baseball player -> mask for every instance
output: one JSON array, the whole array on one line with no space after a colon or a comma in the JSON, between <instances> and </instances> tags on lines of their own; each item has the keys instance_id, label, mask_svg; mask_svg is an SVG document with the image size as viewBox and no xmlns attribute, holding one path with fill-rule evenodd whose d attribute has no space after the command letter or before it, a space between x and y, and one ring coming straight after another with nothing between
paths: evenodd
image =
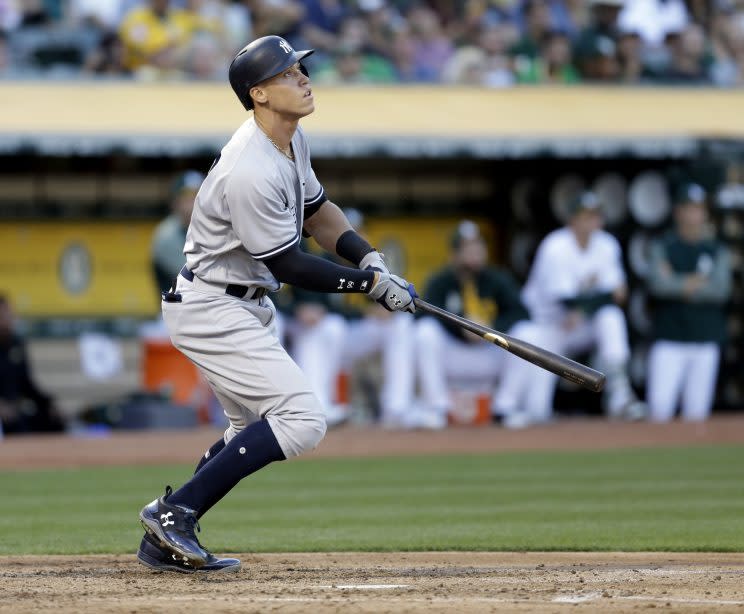
<instances>
[{"instance_id":1,"label":"baseball player","mask_svg":"<svg viewBox=\"0 0 744 614\"><path fill-rule=\"evenodd\" d=\"M652 246L648 289L654 298L653 341L649 354L647 392L651 420L664 423L672 418L679 402L683 420L704 421L710 414L713 404L721 347L726 338L726 316L725 307L731 291L731 269L726 248L709 233L705 190L697 184L683 184L676 195L674 212L675 228Z\"/></svg>"},{"instance_id":2,"label":"baseball player","mask_svg":"<svg viewBox=\"0 0 744 614\"><path fill-rule=\"evenodd\" d=\"M492 397L492 413L508 428L524 427L547 413L552 401L553 384L549 373L464 331L460 327L444 324L432 317L422 317L416 325L416 359L423 403L432 425L445 426L451 402L448 386L450 380L465 380L492 385L497 379L499 383ZM529 321L527 311L521 303L517 284L508 272L489 266L487 246L476 223L466 220L459 224L451 240L452 256L451 263L435 273L427 282L424 298L429 302L484 325L509 332L512 336L541 346L540 329Z\"/></svg>"},{"instance_id":3,"label":"baseball player","mask_svg":"<svg viewBox=\"0 0 744 614\"><path fill-rule=\"evenodd\" d=\"M160 292L167 291L173 279L178 273L185 262L183 248L196 194L205 176L197 171L190 170L183 173L176 178L171 193L171 213L157 225L154 231L151 247L151 263L155 279Z\"/></svg>"},{"instance_id":4,"label":"baseball player","mask_svg":"<svg viewBox=\"0 0 744 614\"><path fill-rule=\"evenodd\" d=\"M379 254L353 230L340 209L327 198L311 167L308 145L298 121L313 112L315 104L308 74L300 62L313 51L295 51L282 37L265 36L250 43L236 55L229 69L229 82L244 107L255 112L236 132L218 155L197 195L185 245L186 263L162 303L164 319L174 345L197 365L221 402L230 424L222 437L203 455L192 478L177 491L168 486L164 495L142 508L140 518L146 533L137 556L142 563L157 570L190 571L222 571L239 569L239 560L217 558L202 547L197 538L198 520L242 479L272 462L294 457L317 446L327 430L323 410L303 373L282 348L272 328L276 310L267 295L285 282L315 291L366 293L392 311L414 311L415 290L407 281L390 273ZM303 232L314 237L322 247L355 264L357 268L341 266L303 252L298 245Z\"/></svg>"},{"instance_id":5,"label":"baseball player","mask_svg":"<svg viewBox=\"0 0 744 614\"><path fill-rule=\"evenodd\" d=\"M620 245L614 237L601 228L603 221L600 202L592 192L586 192L579 197L569 206L569 220L565 226L548 234L539 245L522 297L535 322L544 327L543 346L560 354L575 354L592 349L596 350L598 367L608 375L603 397L604 409L610 417L637 419L644 417L646 410L645 405L636 398L629 381L627 369L630 353L625 315L619 305L626 300L627 289ZM551 375L554 386L557 377Z\"/></svg>"}]
</instances>

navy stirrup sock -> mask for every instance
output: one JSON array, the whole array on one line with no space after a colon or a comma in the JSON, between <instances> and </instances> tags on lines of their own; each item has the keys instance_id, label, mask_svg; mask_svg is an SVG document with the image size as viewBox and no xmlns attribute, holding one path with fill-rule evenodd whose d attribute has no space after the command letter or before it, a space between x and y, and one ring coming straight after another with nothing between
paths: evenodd
<instances>
[{"instance_id":1,"label":"navy stirrup sock","mask_svg":"<svg viewBox=\"0 0 744 614\"><path fill-rule=\"evenodd\" d=\"M195 469L194 474L198 473L204 465L214 458L225 446L224 438L220 438L217 442L215 442L201 458L198 464Z\"/></svg>"},{"instance_id":2,"label":"navy stirrup sock","mask_svg":"<svg viewBox=\"0 0 744 614\"><path fill-rule=\"evenodd\" d=\"M284 460L286 458L268 422L262 419L251 424L238 434L216 455L202 466L187 483L169 496L167 502L172 505L176 504L195 510L198 518L228 493L241 479L255 472L274 461Z\"/></svg>"}]
</instances>

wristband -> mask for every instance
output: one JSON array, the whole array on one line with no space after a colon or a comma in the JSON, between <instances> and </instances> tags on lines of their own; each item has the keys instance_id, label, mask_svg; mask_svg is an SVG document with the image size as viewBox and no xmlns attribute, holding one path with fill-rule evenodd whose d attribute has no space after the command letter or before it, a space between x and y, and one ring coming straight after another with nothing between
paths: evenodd
<instances>
[{"instance_id":1,"label":"wristband","mask_svg":"<svg viewBox=\"0 0 744 614\"><path fill-rule=\"evenodd\" d=\"M341 234L336 243L336 251L337 255L351 262L357 266L366 255L376 250L354 230L348 230Z\"/></svg>"}]
</instances>

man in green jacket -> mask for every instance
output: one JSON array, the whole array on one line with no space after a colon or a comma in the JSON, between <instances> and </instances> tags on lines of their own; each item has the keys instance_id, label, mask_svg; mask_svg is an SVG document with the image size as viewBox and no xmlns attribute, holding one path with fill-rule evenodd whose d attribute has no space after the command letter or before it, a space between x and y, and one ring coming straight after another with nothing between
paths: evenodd
<instances>
[{"instance_id":1,"label":"man in green jacket","mask_svg":"<svg viewBox=\"0 0 744 614\"><path fill-rule=\"evenodd\" d=\"M445 324L430 317L422 317L417 324L417 360L419 380L424 404L444 422L453 405L448 384L450 380L487 382L491 386L498 382L492 396L491 411L506 427L517 428L550 415L552 403L552 378L549 373L490 344L458 327ZM527 312L520 300L519 287L508 272L488 265L488 249L477 225L470 221L463 221L458 226L451 240L452 259L450 264L434 274L428 281L423 295L425 300L474 321L537 345L541 345L540 328L528 320Z\"/></svg>"},{"instance_id":2,"label":"man in green jacket","mask_svg":"<svg viewBox=\"0 0 744 614\"><path fill-rule=\"evenodd\" d=\"M726 248L710 233L705 191L698 184L685 184L679 189L674 210L675 227L653 246L648 288L655 301L653 334L654 342L650 350L648 368L647 396L652 421L663 422L671 420L679 404L683 420L702 421L710 415L714 399L721 346L726 340L726 306L731 290L731 268Z\"/></svg>"}]
</instances>

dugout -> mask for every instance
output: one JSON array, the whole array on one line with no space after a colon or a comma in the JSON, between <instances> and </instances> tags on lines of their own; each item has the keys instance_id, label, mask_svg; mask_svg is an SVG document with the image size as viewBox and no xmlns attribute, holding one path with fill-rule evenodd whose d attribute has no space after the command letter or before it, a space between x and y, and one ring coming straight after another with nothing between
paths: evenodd
<instances>
[{"instance_id":1,"label":"dugout","mask_svg":"<svg viewBox=\"0 0 744 614\"><path fill-rule=\"evenodd\" d=\"M676 181L691 177L715 193L716 221L737 262L741 263L744 214L744 92L701 89L601 88L518 88L502 91L439 87L317 88L318 111L302 123L310 138L316 171L332 199L367 213L370 235L412 280L420 283L428 270L446 259L446 237L457 219L466 216L480 219L490 228L494 259L524 277L538 238L560 223L561 205L579 188L594 187L614 203L611 227L624 244L633 291L628 313L636 351L633 370L636 384L642 387L647 313L641 285L646 242L666 223L664 192ZM207 169L222 144L245 116L228 87L212 84L67 83L4 83L0 101L0 236L5 249L2 289L8 292L39 350L34 355L43 362L53 344L65 344L85 331L104 331L124 342L127 377L111 389L118 393L138 385L135 371L141 359L137 336L140 323L157 312L157 295L148 269L149 234L165 213L173 174L188 168ZM737 265L730 323L731 341L724 352L717 407L743 407L744 391L737 375L742 372L742 267ZM72 411L85 400L70 394L66 408ZM59 377L60 391L70 378Z\"/></svg>"}]
</instances>

